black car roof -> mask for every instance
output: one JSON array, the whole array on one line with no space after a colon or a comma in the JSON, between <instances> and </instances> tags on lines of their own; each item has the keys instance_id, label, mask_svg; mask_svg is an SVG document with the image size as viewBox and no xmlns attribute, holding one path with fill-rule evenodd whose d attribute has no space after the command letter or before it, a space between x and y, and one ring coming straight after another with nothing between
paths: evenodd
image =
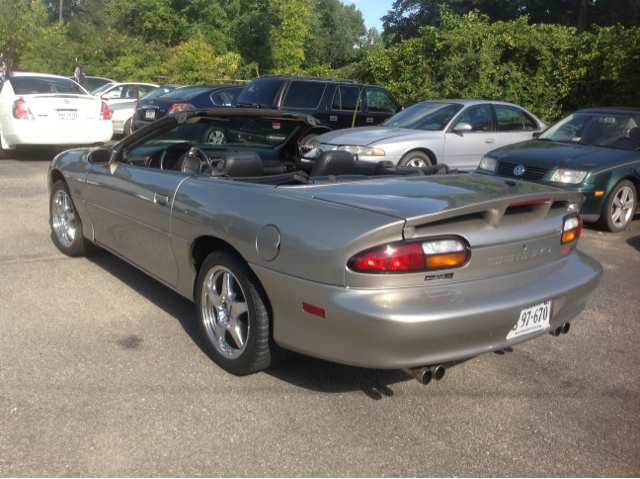
<instances>
[{"instance_id":1,"label":"black car roof","mask_svg":"<svg viewBox=\"0 0 640 479\"><path fill-rule=\"evenodd\" d=\"M324 77L310 76L287 74L267 74L269 75L264 75L255 80L266 78L281 78L286 80L311 81L327 82L328 81L338 83L346 83L350 84L363 85L362 83L354 80L336 77Z\"/></svg>"},{"instance_id":2,"label":"black car roof","mask_svg":"<svg viewBox=\"0 0 640 479\"><path fill-rule=\"evenodd\" d=\"M636 113L640 113L640 108L628 107L598 107L596 108L583 109L576 112L576 113L583 112L604 113L627 112Z\"/></svg>"}]
</instances>

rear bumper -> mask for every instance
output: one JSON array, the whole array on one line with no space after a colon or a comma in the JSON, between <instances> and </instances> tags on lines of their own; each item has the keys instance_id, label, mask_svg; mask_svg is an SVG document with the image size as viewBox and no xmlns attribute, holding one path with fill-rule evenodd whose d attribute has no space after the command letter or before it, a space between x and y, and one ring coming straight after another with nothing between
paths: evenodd
<instances>
[{"instance_id":1,"label":"rear bumper","mask_svg":"<svg viewBox=\"0 0 640 479\"><path fill-rule=\"evenodd\" d=\"M88 124L67 124L51 123L35 120L37 121L16 121L2 132L6 143L12 148L19 145L48 145L55 146L84 145L91 145L110 141L113 135L113 129L111 121L98 121Z\"/></svg>"},{"instance_id":2,"label":"rear bumper","mask_svg":"<svg viewBox=\"0 0 640 479\"><path fill-rule=\"evenodd\" d=\"M285 348L335 362L374 368L401 368L436 364L472 357L482 353L501 349L539 336L576 317L585 308L587 297L600 282L603 267L594 259L577 250L557 261L532 270L501 277L423 287L372 290L338 287L315 283L284 275L252 265L268 295L273 309L274 341ZM522 308L552 299L550 329L507 340L506 336L518 320ZM327 317L323 318L302 311L302 302L323 308Z\"/></svg>"}]
</instances>

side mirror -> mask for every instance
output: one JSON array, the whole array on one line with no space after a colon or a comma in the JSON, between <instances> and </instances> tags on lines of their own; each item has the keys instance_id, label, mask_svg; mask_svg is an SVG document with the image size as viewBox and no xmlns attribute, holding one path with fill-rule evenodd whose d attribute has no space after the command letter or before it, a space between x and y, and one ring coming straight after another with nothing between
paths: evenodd
<instances>
[{"instance_id":1,"label":"side mirror","mask_svg":"<svg viewBox=\"0 0 640 479\"><path fill-rule=\"evenodd\" d=\"M456 132L462 133L463 132L471 132L473 129L471 125L467 123L462 122L457 124L453 127L453 131Z\"/></svg>"},{"instance_id":2,"label":"side mirror","mask_svg":"<svg viewBox=\"0 0 640 479\"><path fill-rule=\"evenodd\" d=\"M538 132L533 132L532 134L532 138L535 139L539 137L542 132L543 131L536 131Z\"/></svg>"},{"instance_id":3,"label":"side mirror","mask_svg":"<svg viewBox=\"0 0 640 479\"><path fill-rule=\"evenodd\" d=\"M87 159L90 164L106 165L110 163L112 153L112 149L100 148L92 150L89 154Z\"/></svg>"},{"instance_id":4,"label":"side mirror","mask_svg":"<svg viewBox=\"0 0 640 479\"><path fill-rule=\"evenodd\" d=\"M311 149L307 151L302 153L303 158L308 159L316 159L322 152L323 151L319 148L311 148Z\"/></svg>"}]
</instances>

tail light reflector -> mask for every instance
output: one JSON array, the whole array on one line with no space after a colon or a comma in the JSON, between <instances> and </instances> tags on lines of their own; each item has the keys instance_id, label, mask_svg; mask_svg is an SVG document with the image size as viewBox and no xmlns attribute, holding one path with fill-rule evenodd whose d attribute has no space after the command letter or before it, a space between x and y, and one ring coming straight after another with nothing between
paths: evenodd
<instances>
[{"instance_id":1,"label":"tail light reflector","mask_svg":"<svg viewBox=\"0 0 640 479\"><path fill-rule=\"evenodd\" d=\"M399 243L380 246L363 252L352 257L347 264L350 269L357 272L370 273L392 273L413 272L451 268L465 265L470 256L469 247L460 239L444 239L415 243Z\"/></svg>"},{"instance_id":2,"label":"tail light reflector","mask_svg":"<svg viewBox=\"0 0 640 479\"><path fill-rule=\"evenodd\" d=\"M570 216L564 218L563 231L561 242L563 244L576 240L580 237L582 231L583 225L582 220L580 216Z\"/></svg>"},{"instance_id":3,"label":"tail light reflector","mask_svg":"<svg viewBox=\"0 0 640 479\"><path fill-rule=\"evenodd\" d=\"M101 107L101 119L102 119L106 120L111 119L111 113L108 109L107 103L103 101Z\"/></svg>"},{"instance_id":4,"label":"tail light reflector","mask_svg":"<svg viewBox=\"0 0 640 479\"><path fill-rule=\"evenodd\" d=\"M27 120L34 120L34 117L27 105L25 101L21 99L15 101L12 109L14 118L18 119Z\"/></svg>"}]
</instances>

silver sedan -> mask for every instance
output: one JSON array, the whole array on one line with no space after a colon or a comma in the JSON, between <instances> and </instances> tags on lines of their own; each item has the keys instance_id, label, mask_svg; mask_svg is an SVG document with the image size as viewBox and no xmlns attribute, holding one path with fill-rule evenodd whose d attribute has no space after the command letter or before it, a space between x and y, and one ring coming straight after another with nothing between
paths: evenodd
<instances>
[{"instance_id":1,"label":"silver sedan","mask_svg":"<svg viewBox=\"0 0 640 479\"><path fill-rule=\"evenodd\" d=\"M450 167L466 170L475 170L484 154L496 148L533 138L533 133L543 131L547 126L540 119L520 106L511 103L471 100L443 100L419 103L397 114L376 127L365 127L339 130L319 136L316 140L323 151L338 149L353 152L361 160L375 162L385 160L403 166L426 166L444 162Z\"/></svg>"}]
</instances>

